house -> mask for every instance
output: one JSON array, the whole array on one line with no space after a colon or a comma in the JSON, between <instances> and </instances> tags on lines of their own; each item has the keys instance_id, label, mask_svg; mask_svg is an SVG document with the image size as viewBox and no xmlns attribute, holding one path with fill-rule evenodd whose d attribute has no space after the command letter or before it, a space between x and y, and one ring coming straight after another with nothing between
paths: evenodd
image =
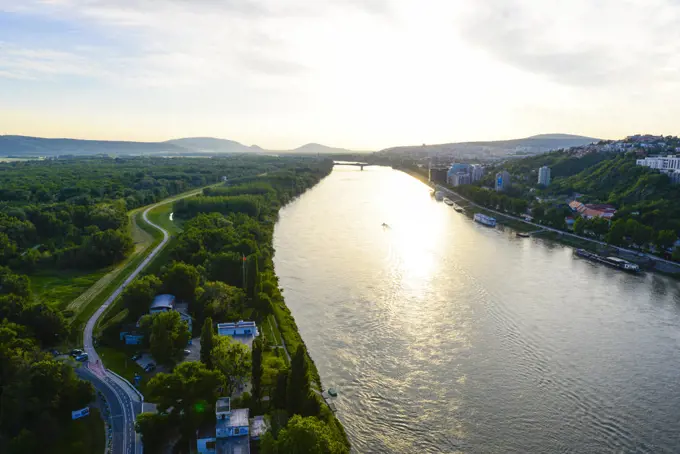
<instances>
[{"instance_id":1,"label":"house","mask_svg":"<svg viewBox=\"0 0 680 454\"><path fill-rule=\"evenodd\" d=\"M249 409L231 409L230 404L230 398L226 397L217 400L215 407L216 421L215 426L197 432L197 451L201 454L248 454L250 451L250 438Z\"/></svg>"},{"instance_id":2,"label":"house","mask_svg":"<svg viewBox=\"0 0 680 454\"><path fill-rule=\"evenodd\" d=\"M570 209L586 219L591 219L597 217L599 218L610 219L614 216L617 210L612 205L604 204L584 204L573 199L569 204Z\"/></svg>"},{"instance_id":3,"label":"house","mask_svg":"<svg viewBox=\"0 0 680 454\"><path fill-rule=\"evenodd\" d=\"M255 337L256 337L260 334L254 321L237 321L239 322L223 323L217 323L217 333L221 336L230 336L235 340L251 347Z\"/></svg>"}]
</instances>

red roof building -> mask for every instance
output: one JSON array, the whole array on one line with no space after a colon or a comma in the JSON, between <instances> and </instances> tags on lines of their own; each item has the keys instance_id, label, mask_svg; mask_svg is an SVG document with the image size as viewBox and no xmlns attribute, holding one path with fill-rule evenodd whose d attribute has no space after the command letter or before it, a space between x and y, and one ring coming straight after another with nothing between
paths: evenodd
<instances>
[{"instance_id":1,"label":"red roof building","mask_svg":"<svg viewBox=\"0 0 680 454\"><path fill-rule=\"evenodd\" d=\"M583 217L589 219L597 217L600 218L611 219L615 214L617 210L612 205L604 204L584 204L574 200L568 204L572 210L578 213Z\"/></svg>"}]
</instances>

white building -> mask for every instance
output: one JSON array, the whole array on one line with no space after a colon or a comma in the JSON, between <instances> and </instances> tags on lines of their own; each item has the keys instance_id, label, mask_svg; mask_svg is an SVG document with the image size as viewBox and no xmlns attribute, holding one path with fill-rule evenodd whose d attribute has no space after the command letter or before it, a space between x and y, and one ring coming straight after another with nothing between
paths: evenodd
<instances>
[{"instance_id":1,"label":"white building","mask_svg":"<svg viewBox=\"0 0 680 454\"><path fill-rule=\"evenodd\" d=\"M658 170L662 173L664 173L668 175L673 183L680 183L680 157L672 156L656 156L654 157L648 157L636 160L636 164Z\"/></svg>"},{"instance_id":2,"label":"white building","mask_svg":"<svg viewBox=\"0 0 680 454\"><path fill-rule=\"evenodd\" d=\"M538 184L541 185L545 186L549 186L551 179L551 171L549 167L545 166L544 166L539 169L538 174Z\"/></svg>"},{"instance_id":3,"label":"white building","mask_svg":"<svg viewBox=\"0 0 680 454\"><path fill-rule=\"evenodd\" d=\"M471 178L471 174L466 172L461 172L454 174L450 177L449 181L450 185L455 187L466 184L471 184L472 180Z\"/></svg>"}]
</instances>

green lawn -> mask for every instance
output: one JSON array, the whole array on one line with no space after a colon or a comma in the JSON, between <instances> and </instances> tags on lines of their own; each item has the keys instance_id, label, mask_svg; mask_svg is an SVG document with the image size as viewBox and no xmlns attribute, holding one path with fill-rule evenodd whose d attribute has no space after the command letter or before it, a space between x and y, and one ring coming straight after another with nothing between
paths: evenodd
<instances>
[{"instance_id":1,"label":"green lawn","mask_svg":"<svg viewBox=\"0 0 680 454\"><path fill-rule=\"evenodd\" d=\"M262 323L262 328L264 335L267 340L267 345L273 346L274 345L281 345L281 339L280 334L277 329L271 313Z\"/></svg>"},{"instance_id":2,"label":"green lawn","mask_svg":"<svg viewBox=\"0 0 680 454\"><path fill-rule=\"evenodd\" d=\"M170 220L170 215L173 211L173 203L167 203L159 206L149 211L148 216L149 220L167 230L170 234L174 236L182 231L182 221L173 217L173 220Z\"/></svg>"},{"instance_id":3,"label":"green lawn","mask_svg":"<svg viewBox=\"0 0 680 454\"><path fill-rule=\"evenodd\" d=\"M107 273L111 269L105 269L93 271L75 270L58 270L41 270L30 276L32 291L37 301L58 305L61 308L65 308L75 299L93 285Z\"/></svg>"},{"instance_id":4,"label":"green lawn","mask_svg":"<svg viewBox=\"0 0 680 454\"><path fill-rule=\"evenodd\" d=\"M126 346L122 344L120 348L114 348L103 346L97 347L97 352L106 368L110 369L122 376L132 383L134 382L134 375L137 373L144 377L146 374L138 364L130 359L135 353L143 348L138 345Z\"/></svg>"}]
</instances>

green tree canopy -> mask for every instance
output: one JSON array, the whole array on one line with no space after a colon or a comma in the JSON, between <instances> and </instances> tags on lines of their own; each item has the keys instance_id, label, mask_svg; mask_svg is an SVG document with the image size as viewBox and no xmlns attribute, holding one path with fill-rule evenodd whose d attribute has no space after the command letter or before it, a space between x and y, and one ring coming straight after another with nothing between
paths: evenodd
<instances>
[{"instance_id":1,"label":"green tree canopy","mask_svg":"<svg viewBox=\"0 0 680 454\"><path fill-rule=\"evenodd\" d=\"M196 297L196 292L199 286L200 279L200 275L196 267L182 262L173 262L164 272L162 278L164 291L174 295L178 300L193 303Z\"/></svg>"},{"instance_id":2,"label":"green tree canopy","mask_svg":"<svg viewBox=\"0 0 680 454\"><path fill-rule=\"evenodd\" d=\"M214 367L224 375L227 394L231 395L238 384L243 382L251 373L251 354L248 347L239 342L233 341L227 336L218 336L212 350L211 357Z\"/></svg>"},{"instance_id":3,"label":"green tree canopy","mask_svg":"<svg viewBox=\"0 0 680 454\"><path fill-rule=\"evenodd\" d=\"M276 440L269 434L262 442L262 454L342 454L349 453L349 449L342 441L337 439L333 432L327 424L315 417L302 417L299 415L295 415L288 422L285 428L280 431Z\"/></svg>"},{"instance_id":4,"label":"green tree canopy","mask_svg":"<svg viewBox=\"0 0 680 454\"><path fill-rule=\"evenodd\" d=\"M161 281L154 275L147 275L132 282L126 287L121 296L123 306L128 309L132 318L137 318L143 314L148 313L149 309L154 297L160 289L161 285Z\"/></svg>"},{"instance_id":5,"label":"green tree canopy","mask_svg":"<svg viewBox=\"0 0 680 454\"><path fill-rule=\"evenodd\" d=\"M221 372L207 369L201 362L186 362L177 366L172 373L159 373L148 382L147 393L150 401L157 403L159 412L169 414L177 418L184 434L190 436L199 426L203 422L214 418L213 407L218 395L218 389L224 381L224 377Z\"/></svg>"},{"instance_id":6,"label":"green tree canopy","mask_svg":"<svg viewBox=\"0 0 680 454\"><path fill-rule=\"evenodd\" d=\"M172 362L180 358L190 339L190 334L188 324L181 319L179 312L175 311L168 311L153 314L152 319L150 339L150 350L155 359L160 363L167 364Z\"/></svg>"}]
</instances>

